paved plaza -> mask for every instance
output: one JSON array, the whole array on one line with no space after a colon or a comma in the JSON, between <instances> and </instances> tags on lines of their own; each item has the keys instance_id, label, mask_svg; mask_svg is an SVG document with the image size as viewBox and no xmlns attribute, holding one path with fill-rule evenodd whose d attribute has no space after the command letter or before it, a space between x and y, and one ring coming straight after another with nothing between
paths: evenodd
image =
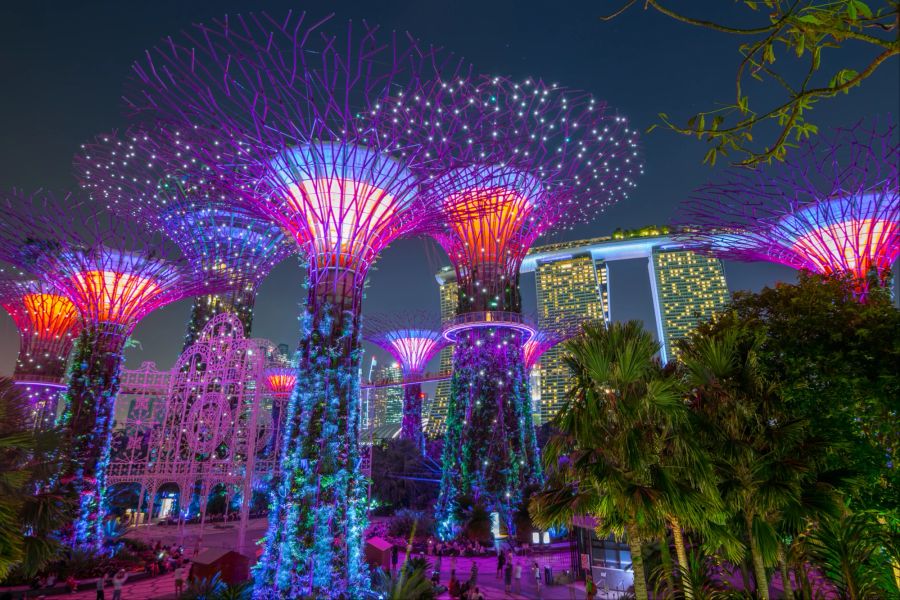
<instances>
[{"instance_id":1,"label":"paved plaza","mask_svg":"<svg viewBox=\"0 0 900 600\"><path fill-rule=\"evenodd\" d=\"M477 584L487 600L505 599L580 600L586 598L583 582L562 586L538 586L529 567L524 567L520 586L514 583L511 593L505 592L503 578L497 576L496 569L497 562L495 556L485 557L459 557L456 561L457 579L469 579L473 563L477 566ZM177 527L157 526L140 527L127 535L151 543L158 541L165 545L175 543L184 545L190 557L199 540L203 550L210 548L233 548L237 537L236 522L213 527L207 524L203 529L202 538L199 525L187 525L182 532ZM159 577L125 583L121 600L174 600L174 575L170 573ZM549 566L557 573L569 568L569 552L554 553L518 559L529 565L536 560L543 573L544 566ZM246 546L251 548L265 533L266 519L256 519L249 523ZM93 584L85 584L79 592L56 597L76 600L92 600L97 597ZM446 587L450 577L451 562L450 557L442 557L440 583ZM618 598L619 593L604 594L602 589L596 598ZM106 589L106 598L112 598L112 587ZM445 591L438 599L451 598ZM405 560L405 554L400 552L400 564ZM434 557L428 556L427 560L433 564Z\"/></svg>"}]
</instances>

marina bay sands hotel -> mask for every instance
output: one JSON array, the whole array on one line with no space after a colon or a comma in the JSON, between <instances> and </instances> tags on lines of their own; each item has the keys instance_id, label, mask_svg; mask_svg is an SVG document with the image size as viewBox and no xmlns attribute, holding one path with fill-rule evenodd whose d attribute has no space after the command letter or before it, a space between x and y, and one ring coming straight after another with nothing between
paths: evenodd
<instances>
[{"instance_id":1,"label":"marina bay sands hotel","mask_svg":"<svg viewBox=\"0 0 900 600\"><path fill-rule=\"evenodd\" d=\"M729 295L721 260L688 251L668 234L652 228L632 232L618 232L612 236L546 245L532 249L524 261L521 273L535 273L538 327L549 330L565 330L567 325L587 320L602 320L608 322L615 317L610 308L610 297L614 294L608 264L623 260L646 258L661 358L664 362L672 358L675 342L684 337L699 321L707 319L727 302ZM532 377L533 408L536 423L547 422L560 407L570 384L567 370L562 360L562 348L558 346L545 353ZM441 319L446 320L454 317L457 293L454 271L448 266L436 275L440 293ZM440 435L449 393L449 380L438 385L434 399L426 410L426 428L431 435ZM447 348L441 354L441 371L450 371L452 349Z\"/></svg>"}]
</instances>

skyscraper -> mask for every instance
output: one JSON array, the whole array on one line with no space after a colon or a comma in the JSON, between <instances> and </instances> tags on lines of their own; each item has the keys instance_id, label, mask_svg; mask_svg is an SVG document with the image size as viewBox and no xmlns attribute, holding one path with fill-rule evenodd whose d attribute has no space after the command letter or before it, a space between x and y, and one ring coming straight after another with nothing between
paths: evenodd
<instances>
[{"instance_id":1,"label":"skyscraper","mask_svg":"<svg viewBox=\"0 0 900 600\"><path fill-rule=\"evenodd\" d=\"M655 248L648 264L657 322L658 337L662 346L661 358L665 361L675 358L675 343L686 336L700 321L707 320L727 303L729 296L722 260L685 250L667 250Z\"/></svg>"},{"instance_id":2,"label":"skyscraper","mask_svg":"<svg viewBox=\"0 0 900 600\"><path fill-rule=\"evenodd\" d=\"M588 251L549 262L538 262L536 270L538 321L539 328L554 331L563 331L582 321L605 321L609 319L609 284L608 267L603 259L595 260ZM562 359L562 347L558 345L546 351L532 375L532 393L537 395L536 402L540 407L540 412L534 415L536 425L544 422L553 416L563 402L570 383L568 370Z\"/></svg>"},{"instance_id":3,"label":"skyscraper","mask_svg":"<svg viewBox=\"0 0 900 600\"><path fill-rule=\"evenodd\" d=\"M724 306L729 297L722 264L720 260L690 252L668 235L668 230L651 226L640 230L620 231L612 236L547 245L533 249L523 263L522 272L534 271L537 289L538 324L541 329L562 331L582 321L609 321L611 317L609 263L621 260L647 259L658 338L661 345L660 355L663 362L673 358L673 346L702 320L707 319ZM565 400L570 381L567 369L562 360L562 347L557 345L543 355L533 375L532 384L540 414L535 416L536 423L545 422L554 415Z\"/></svg>"},{"instance_id":4,"label":"skyscraper","mask_svg":"<svg viewBox=\"0 0 900 600\"><path fill-rule=\"evenodd\" d=\"M402 419L403 393L403 388L399 386L391 386L389 387L378 387L372 392L373 412L372 425L377 428L384 425L395 424L400 424ZM376 382L402 382L402 371L399 363L391 361L377 369L375 377Z\"/></svg>"},{"instance_id":5,"label":"skyscraper","mask_svg":"<svg viewBox=\"0 0 900 600\"><path fill-rule=\"evenodd\" d=\"M426 401L423 419L423 423L427 436L433 438L443 436L445 429L445 420L450 390L450 382L448 378L438 383L434 396ZM456 316L458 300L458 288L455 272L452 267L448 266L441 269L435 276L439 286L440 310L441 323L444 325ZM453 347L449 345L439 353L439 368L441 373L451 372Z\"/></svg>"}]
</instances>

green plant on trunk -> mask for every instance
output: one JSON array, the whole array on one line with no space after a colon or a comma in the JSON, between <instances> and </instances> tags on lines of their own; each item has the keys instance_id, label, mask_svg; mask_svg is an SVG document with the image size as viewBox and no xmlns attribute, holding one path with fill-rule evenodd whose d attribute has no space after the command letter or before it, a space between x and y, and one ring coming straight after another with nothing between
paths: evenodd
<instances>
[{"instance_id":1,"label":"green plant on trunk","mask_svg":"<svg viewBox=\"0 0 900 600\"><path fill-rule=\"evenodd\" d=\"M553 423L558 430L543 449L547 484L531 501L530 510L534 521L541 527L569 523L575 515L591 515L598 521L598 535L624 536L631 548L636 598L649 598L642 553L643 541L655 539L673 519L680 534L680 519L698 524L702 519L700 497L711 500L711 515L715 514L716 496L704 494L697 484L704 485L705 476L699 476L702 462L693 452L690 436L675 433L688 424L678 379L672 369L664 369L655 357L659 346L637 321L600 326L585 325L582 333L565 345L565 359L575 378L570 397Z\"/></svg>"}]
</instances>

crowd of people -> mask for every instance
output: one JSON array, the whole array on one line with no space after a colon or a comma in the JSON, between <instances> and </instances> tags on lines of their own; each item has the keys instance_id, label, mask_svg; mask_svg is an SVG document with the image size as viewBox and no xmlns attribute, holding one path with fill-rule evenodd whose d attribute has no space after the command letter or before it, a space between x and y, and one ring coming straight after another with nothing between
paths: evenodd
<instances>
[{"instance_id":1,"label":"crowd of people","mask_svg":"<svg viewBox=\"0 0 900 600\"><path fill-rule=\"evenodd\" d=\"M537 561L532 560L527 556L515 553L509 548L497 550L469 541L436 542L429 539L421 552L416 552L411 544L406 546L406 556L412 559L433 557L431 565L431 581L437 589L444 590L441 580L442 569L446 560L449 564L449 577L446 588L452 598L462 600L485 600L485 594L478 584L479 564L474 558L492 554L496 554L496 578L502 579L505 591L522 594L523 578L530 578L534 589L540 594L544 581L545 575ZM393 545L391 553L392 573L397 571L399 559L399 546ZM459 573L458 568L459 557L472 558L467 573Z\"/></svg>"}]
</instances>

